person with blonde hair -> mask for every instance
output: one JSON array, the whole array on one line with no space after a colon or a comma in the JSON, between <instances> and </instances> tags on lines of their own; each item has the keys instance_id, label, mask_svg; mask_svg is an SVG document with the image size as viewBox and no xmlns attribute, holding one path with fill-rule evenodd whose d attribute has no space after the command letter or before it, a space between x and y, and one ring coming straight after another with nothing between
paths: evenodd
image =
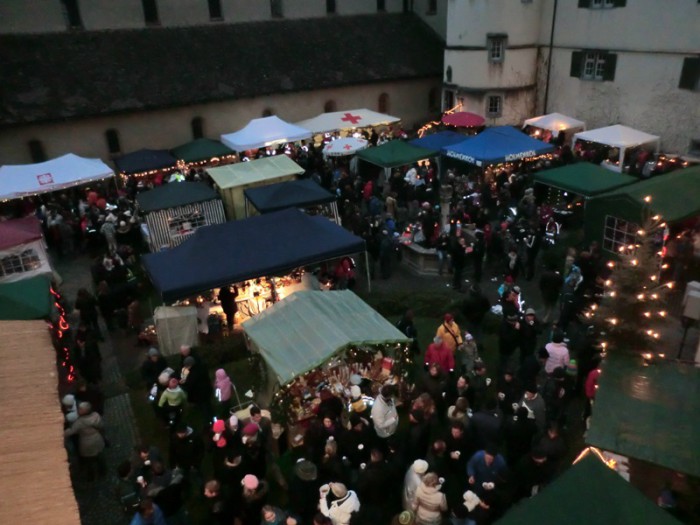
<instances>
[{"instance_id":1,"label":"person with blonde hair","mask_svg":"<svg viewBox=\"0 0 700 525\"><path fill-rule=\"evenodd\" d=\"M416 525L440 525L442 522L442 513L448 510L446 495L441 492L441 485L437 474L433 472L429 472L423 478L420 486L417 488L413 505L413 509L416 515Z\"/></svg>"}]
</instances>

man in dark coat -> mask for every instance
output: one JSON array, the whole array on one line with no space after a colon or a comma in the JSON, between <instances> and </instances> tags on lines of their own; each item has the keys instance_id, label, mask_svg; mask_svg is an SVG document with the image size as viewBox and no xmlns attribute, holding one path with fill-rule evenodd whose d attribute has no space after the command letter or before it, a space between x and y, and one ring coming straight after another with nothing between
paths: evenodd
<instances>
[{"instance_id":1,"label":"man in dark coat","mask_svg":"<svg viewBox=\"0 0 700 525\"><path fill-rule=\"evenodd\" d=\"M159 375L167 368L167 363L165 359L156 348L153 347L148 350L146 359L141 366L141 375L144 381L146 389L150 390L154 384L157 384Z\"/></svg>"},{"instance_id":2,"label":"man in dark coat","mask_svg":"<svg viewBox=\"0 0 700 525\"><path fill-rule=\"evenodd\" d=\"M462 312L467 322L467 327L469 331L478 342L481 342L482 323L485 316L491 309L491 304L487 297L482 293L479 285L475 284L470 288L469 294L463 303Z\"/></svg>"},{"instance_id":3,"label":"man in dark coat","mask_svg":"<svg viewBox=\"0 0 700 525\"><path fill-rule=\"evenodd\" d=\"M182 421L176 428L170 439L169 455L170 469L178 468L182 470L183 474L187 477L192 473L199 473L204 455L204 444L200 436L194 433L195 432Z\"/></svg>"},{"instance_id":4,"label":"man in dark coat","mask_svg":"<svg viewBox=\"0 0 700 525\"><path fill-rule=\"evenodd\" d=\"M372 448L370 455L370 461L359 472L357 484L357 495L362 503L362 507L371 507L377 509L377 518L381 520L375 523L389 523L392 511L387 504L387 493L391 488L391 484L393 477L390 464L385 460L383 452L377 448Z\"/></svg>"},{"instance_id":5,"label":"man in dark coat","mask_svg":"<svg viewBox=\"0 0 700 525\"><path fill-rule=\"evenodd\" d=\"M532 308L528 308L525 313L524 317L520 323L520 362L522 363L528 355L534 354L537 343L537 340L542 331L541 324L537 318L535 310Z\"/></svg>"},{"instance_id":6,"label":"man in dark coat","mask_svg":"<svg viewBox=\"0 0 700 525\"><path fill-rule=\"evenodd\" d=\"M180 381L182 389L186 392L188 401L198 407L202 414L204 421L208 423L211 419L212 415L211 399L213 394L212 384L205 368L201 361L190 355L183 359L182 375Z\"/></svg>"},{"instance_id":7,"label":"man in dark coat","mask_svg":"<svg viewBox=\"0 0 700 525\"><path fill-rule=\"evenodd\" d=\"M512 314L505 317L502 322L499 333L499 374L505 370L511 361L514 354L520 345L521 335L521 326L519 318L516 314Z\"/></svg>"}]
</instances>

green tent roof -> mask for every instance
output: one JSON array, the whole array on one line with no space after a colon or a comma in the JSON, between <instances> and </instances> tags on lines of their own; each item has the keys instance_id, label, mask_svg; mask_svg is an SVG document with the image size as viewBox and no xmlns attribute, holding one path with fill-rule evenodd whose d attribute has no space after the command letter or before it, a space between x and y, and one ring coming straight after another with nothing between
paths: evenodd
<instances>
[{"instance_id":1,"label":"green tent roof","mask_svg":"<svg viewBox=\"0 0 700 525\"><path fill-rule=\"evenodd\" d=\"M261 182L286 176L304 173L304 169L286 155L277 155L246 162L242 162L214 168L207 168L207 172L221 189L231 188L245 184L247 185Z\"/></svg>"},{"instance_id":2,"label":"green tent roof","mask_svg":"<svg viewBox=\"0 0 700 525\"><path fill-rule=\"evenodd\" d=\"M14 282L0 284L0 320L31 320L40 319L50 316L52 303L50 292L50 282L48 276L42 275Z\"/></svg>"},{"instance_id":3,"label":"green tent roof","mask_svg":"<svg viewBox=\"0 0 700 525\"><path fill-rule=\"evenodd\" d=\"M587 438L589 444L627 456L647 461L654 464L695 476L700 476L700 374L700 369L693 366L665 360L659 360L651 366L644 366L642 357L620 356L610 356L604 364L599 383L591 425Z\"/></svg>"},{"instance_id":4,"label":"green tent roof","mask_svg":"<svg viewBox=\"0 0 700 525\"><path fill-rule=\"evenodd\" d=\"M440 153L435 150L414 146L402 140L392 140L382 145L366 149L358 152L357 156L361 159L375 165L387 168L397 167L407 165L418 161L424 159L436 156Z\"/></svg>"},{"instance_id":5,"label":"green tent roof","mask_svg":"<svg viewBox=\"0 0 700 525\"><path fill-rule=\"evenodd\" d=\"M534 181L566 191L589 197L640 181L636 177L611 171L594 164L583 162L578 163L539 172L534 174Z\"/></svg>"},{"instance_id":6,"label":"green tent roof","mask_svg":"<svg viewBox=\"0 0 700 525\"><path fill-rule=\"evenodd\" d=\"M497 525L536 525L555 524L580 525L679 525L679 521L657 506L618 474L608 467L598 458L589 454L570 468L539 494L523 501L508 512L502 520L496 521Z\"/></svg>"},{"instance_id":7,"label":"green tent roof","mask_svg":"<svg viewBox=\"0 0 700 525\"><path fill-rule=\"evenodd\" d=\"M212 139L200 138L172 149L171 152L174 157L188 163L206 161L218 157L232 155L236 153L220 142Z\"/></svg>"},{"instance_id":8,"label":"green tent roof","mask_svg":"<svg viewBox=\"0 0 700 525\"><path fill-rule=\"evenodd\" d=\"M136 197L137 204L142 212L149 212L197 203L220 198L217 192L205 183L201 182L194 182L184 181L182 182L173 182L159 186L147 191L139 193Z\"/></svg>"},{"instance_id":9,"label":"green tent roof","mask_svg":"<svg viewBox=\"0 0 700 525\"><path fill-rule=\"evenodd\" d=\"M258 315L244 322L243 327L246 334L253 342L279 381L280 385L284 385L296 377L322 364L349 344L366 345L409 342L406 336L352 292L344 289L343 291L298 291Z\"/></svg>"}]
</instances>

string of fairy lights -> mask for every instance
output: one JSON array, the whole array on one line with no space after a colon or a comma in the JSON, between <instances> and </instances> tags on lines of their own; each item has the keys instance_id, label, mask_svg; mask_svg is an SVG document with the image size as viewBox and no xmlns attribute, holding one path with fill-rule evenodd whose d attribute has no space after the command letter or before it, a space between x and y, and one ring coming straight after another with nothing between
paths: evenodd
<instances>
[{"instance_id":1,"label":"string of fairy lights","mask_svg":"<svg viewBox=\"0 0 700 525\"><path fill-rule=\"evenodd\" d=\"M74 366L71 361L69 345L70 343L70 325L67 320L65 310L61 304L62 295L50 286L50 292L53 298L58 317L55 322L49 322L48 325L53 337L61 367L64 371L67 383L72 383L76 378L76 371Z\"/></svg>"}]
</instances>

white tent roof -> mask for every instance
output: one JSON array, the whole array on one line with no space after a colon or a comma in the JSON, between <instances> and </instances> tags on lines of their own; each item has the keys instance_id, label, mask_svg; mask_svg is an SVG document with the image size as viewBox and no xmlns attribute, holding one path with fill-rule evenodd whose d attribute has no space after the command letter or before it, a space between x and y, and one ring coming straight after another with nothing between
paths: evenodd
<instances>
[{"instance_id":1,"label":"white tent roof","mask_svg":"<svg viewBox=\"0 0 700 525\"><path fill-rule=\"evenodd\" d=\"M80 157L74 154L67 154L51 160L39 163L26 165L7 165L0 167L0 200L7 200L56 191L77 185L114 176L113 170L99 159L93 159Z\"/></svg>"},{"instance_id":2,"label":"white tent roof","mask_svg":"<svg viewBox=\"0 0 700 525\"><path fill-rule=\"evenodd\" d=\"M610 126L581 132L574 134L574 141L579 140L583 140L616 147L621 149L638 146L643 144L656 143L657 147L660 139L659 137L621 125Z\"/></svg>"},{"instance_id":3,"label":"white tent roof","mask_svg":"<svg viewBox=\"0 0 700 525\"><path fill-rule=\"evenodd\" d=\"M523 126L532 126L552 131L556 137L560 131L571 129L585 129L585 124L584 122L556 112L524 120Z\"/></svg>"},{"instance_id":4,"label":"white tent roof","mask_svg":"<svg viewBox=\"0 0 700 525\"><path fill-rule=\"evenodd\" d=\"M232 133L221 135L221 142L235 151L243 151L260 148L277 144L290 142L294 142L310 138L312 134L308 129L286 122L276 116L271 116L251 120L245 127L238 131Z\"/></svg>"},{"instance_id":5,"label":"white tent roof","mask_svg":"<svg viewBox=\"0 0 700 525\"><path fill-rule=\"evenodd\" d=\"M389 115L380 113L366 109L354 109L352 110L324 113L310 119L299 122L296 124L308 129L314 133L324 133L349 128L366 127L391 124L400 120L399 118Z\"/></svg>"}]
</instances>

